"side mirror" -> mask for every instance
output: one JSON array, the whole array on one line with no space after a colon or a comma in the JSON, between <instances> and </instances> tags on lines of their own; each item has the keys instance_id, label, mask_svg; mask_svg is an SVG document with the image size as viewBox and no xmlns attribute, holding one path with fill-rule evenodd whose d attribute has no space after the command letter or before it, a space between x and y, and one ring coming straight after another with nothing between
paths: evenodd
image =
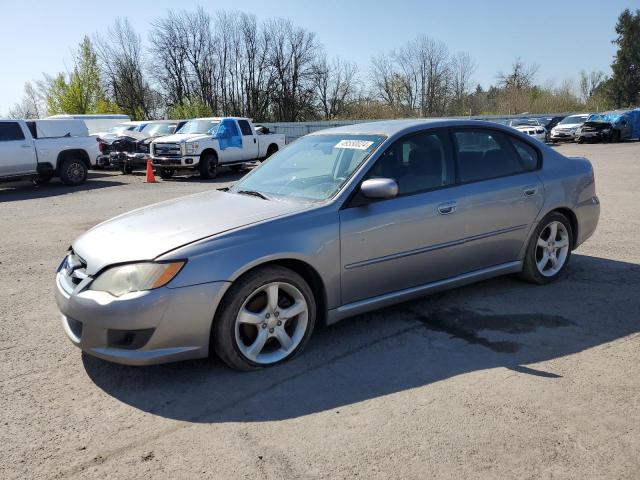
<instances>
[{"instance_id":1,"label":"side mirror","mask_svg":"<svg viewBox=\"0 0 640 480\"><path fill-rule=\"evenodd\" d=\"M360 189L362 193L366 198L373 199L386 199L395 198L398 194L398 184L394 179L388 178L375 178L366 180L361 184Z\"/></svg>"}]
</instances>

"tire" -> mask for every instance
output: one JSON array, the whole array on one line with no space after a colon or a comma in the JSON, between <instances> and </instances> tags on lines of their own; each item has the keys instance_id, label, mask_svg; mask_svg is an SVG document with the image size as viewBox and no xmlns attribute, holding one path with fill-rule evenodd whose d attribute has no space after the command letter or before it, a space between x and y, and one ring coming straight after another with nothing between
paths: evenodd
<instances>
[{"instance_id":1,"label":"tire","mask_svg":"<svg viewBox=\"0 0 640 480\"><path fill-rule=\"evenodd\" d=\"M277 146L272 144L272 145L269 146L267 150L266 155L261 161L260 159L261 162L264 161L274 154L278 151L278 147Z\"/></svg>"},{"instance_id":2,"label":"tire","mask_svg":"<svg viewBox=\"0 0 640 480\"><path fill-rule=\"evenodd\" d=\"M123 165L121 169L122 173L125 174L131 174L133 173L133 169L131 166L127 165Z\"/></svg>"},{"instance_id":3,"label":"tire","mask_svg":"<svg viewBox=\"0 0 640 480\"><path fill-rule=\"evenodd\" d=\"M88 168L82 159L75 157L71 157L63 160L59 168L59 176L63 183L69 186L77 186L82 184L86 181L88 173Z\"/></svg>"},{"instance_id":4,"label":"tire","mask_svg":"<svg viewBox=\"0 0 640 480\"><path fill-rule=\"evenodd\" d=\"M216 177L218 173L218 160L216 154L204 154L201 158L198 166L201 178L206 179L212 179Z\"/></svg>"},{"instance_id":5,"label":"tire","mask_svg":"<svg viewBox=\"0 0 640 480\"><path fill-rule=\"evenodd\" d=\"M244 371L257 370L277 365L290 360L302 351L312 335L316 319L316 303L312 290L304 279L294 271L280 266L267 266L250 271L235 282L225 295L216 314L212 328L210 345L217 355L231 368ZM288 308L294 308L291 317L284 317ZM273 292L277 293L278 303L269 300L276 298Z\"/></svg>"},{"instance_id":6,"label":"tire","mask_svg":"<svg viewBox=\"0 0 640 480\"><path fill-rule=\"evenodd\" d=\"M571 224L565 216L557 212L551 212L541 220L532 235L526 250L521 278L534 284L547 284L562 276L570 260L574 239ZM555 237L551 240L554 224L556 233ZM546 263L543 259L547 255ZM554 264L554 257L558 263Z\"/></svg>"},{"instance_id":7,"label":"tire","mask_svg":"<svg viewBox=\"0 0 640 480\"><path fill-rule=\"evenodd\" d=\"M163 168L159 170L159 174L161 178L165 180L168 179L172 178L175 172L175 170L173 169L167 169Z\"/></svg>"},{"instance_id":8,"label":"tire","mask_svg":"<svg viewBox=\"0 0 640 480\"><path fill-rule=\"evenodd\" d=\"M44 185L49 183L52 178L53 175L49 174L38 174L33 180L34 185L39 186Z\"/></svg>"},{"instance_id":9,"label":"tire","mask_svg":"<svg viewBox=\"0 0 640 480\"><path fill-rule=\"evenodd\" d=\"M617 130L613 132L611 140L612 142L617 143L621 142L621 132Z\"/></svg>"}]
</instances>

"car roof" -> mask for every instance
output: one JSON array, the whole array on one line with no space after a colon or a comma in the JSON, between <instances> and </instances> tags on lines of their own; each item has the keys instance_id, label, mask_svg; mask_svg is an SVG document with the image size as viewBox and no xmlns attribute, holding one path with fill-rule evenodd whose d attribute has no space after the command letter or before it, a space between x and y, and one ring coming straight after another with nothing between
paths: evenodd
<instances>
[{"instance_id":1,"label":"car roof","mask_svg":"<svg viewBox=\"0 0 640 480\"><path fill-rule=\"evenodd\" d=\"M485 127L510 131L510 129L494 122L469 119L460 119L439 118L435 119L412 119L390 120L379 121L373 122L359 123L322 130L310 133L309 135L338 134L367 135L382 135L390 137L418 130L422 127L436 128L439 127L466 126Z\"/></svg>"}]
</instances>

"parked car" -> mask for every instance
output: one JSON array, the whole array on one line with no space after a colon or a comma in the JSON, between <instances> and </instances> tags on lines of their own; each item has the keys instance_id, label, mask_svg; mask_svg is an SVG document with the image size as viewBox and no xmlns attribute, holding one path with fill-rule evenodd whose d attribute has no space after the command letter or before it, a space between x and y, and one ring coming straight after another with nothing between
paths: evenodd
<instances>
[{"instance_id":1,"label":"parked car","mask_svg":"<svg viewBox=\"0 0 640 480\"><path fill-rule=\"evenodd\" d=\"M590 115L585 122L576 132L576 140L580 143L587 141L616 142L627 140L632 138L633 130L633 125L630 116L625 112L609 112L607 113L595 113Z\"/></svg>"},{"instance_id":2,"label":"parked car","mask_svg":"<svg viewBox=\"0 0 640 480\"><path fill-rule=\"evenodd\" d=\"M509 120L509 126L533 138L545 143L547 132L546 130L537 119L533 118L528 118L524 119L515 119Z\"/></svg>"},{"instance_id":3,"label":"parked car","mask_svg":"<svg viewBox=\"0 0 640 480\"><path fill-rule=\"evenodd\" d=\"M113 149L113 143L123 137L143 138L137 134L150 122L146 121L129 121L113 125L109 130L102 132L98 132L94 134L98 139L100 154L97 160L98 167L106 167L111 165L111 153Z\"/></svg>"},{"instance_id":4,"label":"parked car","mask_svg":"<svg viewBox=\"0 0 640 480\"><path fill-rule=\"evenodd\" d=\"M537 117L538 122L544 127L546 131L545 142L550 142L551 131L559 122L565 118L565 116L547 116L545 117Z\"/></svg>"},{"instance_id":5,"label":"parked car","mask_svg":"<svg viewBox=\"0 0 640 480\"><path fill-rule=\"evenodd\" d=\"M128 132L119 136L111 143L109 151L109 164L115 168L119 169L126 174L131 173L136 169L146 168L147 160L151 159L150 150L150 146L151 142L158 138L174 134L178 130L187 122L184 120L162 120L147 122L143 128L134 132Z\"/></svg>"},{"instance_id":6,"label":"parked car","mask_svg":"<svg viewBox=\"0 0 640 480\"><path fill-rule=\"evenodd\" d=\"M88 135L87 127L82 121L72 119L54 120L0 120L0 180L32 179L39 184L47 183L52 177L57 176L67 185L75 186L85 182L89 168L95 164L98 153L98 145L95 138Z\"/></svg>"},{"instance_id":7,"label":"parked car","mask_svg":"<svg viewBox=\"0 0 640 480\"><path fill-rule=\"evenodd\" d=\"M544 284L559 278L567 267L572 251L590 237L596 228L600 211L591 163L583 158L568 158L549 147L505 126L471 120L405 120L357 124L313 133L295 141L225 191L214 190L149 206L104 222L75 240L57 271L55 291L66 334L74 344L90 354L115 362L140 365L203 357L215 351L229 366L247 371L271 366L292 358L304 348L317 324L330 324L350 316L497 275L518 273L533 283Z\"/></svg>"},{"instance_id":8,"label":"parked car","mask_svg":"<svg viewBox=\"0 0 640 480\"><path fill-rule=\"evenodd\" d=\"M576 133L588 118L590 114L574 114L566 117L562 120L551 130L550 141L553 143L569 141L573 142L576 138Z\"/></svg>"},{"instance_id":9,"label":"parked car","mask_svg":"<svg viewBox=\"0 0 640 480\"><path fill-rule=\"evenodd\" d=\"M281 134L258 134L249 119L232 117L191 119L174 135L155 140L151 144L152 165L158 170L162 178L171 178L177 171L198 172L202 178L215 178L219 165L230 166L234 169L240 169L244 163L267 158L285 146L285 137Z\"/></svg>"}]
</instances>

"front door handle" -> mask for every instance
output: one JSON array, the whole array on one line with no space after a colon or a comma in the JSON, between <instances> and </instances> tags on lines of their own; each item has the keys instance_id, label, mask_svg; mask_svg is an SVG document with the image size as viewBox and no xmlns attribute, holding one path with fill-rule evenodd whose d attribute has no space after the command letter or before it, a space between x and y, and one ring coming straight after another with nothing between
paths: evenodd
<instances>
[{"instance_id":1,"label":"front door handle","mask_svg":"<svg viewBox=\"0 0 640 480\"><path fill-rule=\"evenodd\" d=\"M455 212L457 208L457 203L455 202L447 202L437 206L438 212L442 215L447 215L451 214Z\"/></svg>"},{"instance_id":2,"label":"front door handle","mask_svg":"<svg viewBox=\"0 0 640 480\"><path fill-rule=\"evenodd\" d=\"M529 186L526 186L523 190L524 195L527 196L532 196L536 194L537 192L537 187L533 185Z\"/></svg>"},{"instance_id":3,"label":"front door handle","mask_svg":"<svg viewBox=\"0 0 640 480\"><path fill-rule=\"evenodd\" d=\"M253 142L255 144L257 142L255 138L254 137Z\"/></svg>"}]
</instances>

